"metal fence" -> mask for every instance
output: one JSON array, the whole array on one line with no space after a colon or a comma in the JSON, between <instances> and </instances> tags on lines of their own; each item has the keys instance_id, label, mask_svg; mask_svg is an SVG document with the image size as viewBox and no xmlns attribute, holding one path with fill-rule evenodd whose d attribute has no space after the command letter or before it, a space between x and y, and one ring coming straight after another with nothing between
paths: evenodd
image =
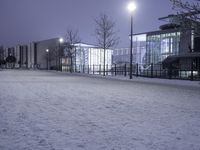
<instances>
[{"instance_id":1,"label":"metal fence","mask_svg":"<svg viewBox=\"0 0 200 150\"><path fill-rule=\"evenodd\" d=\"M191 66L187 68L181 69L181 67L177 69L178 68L164 68L162 64L156 64L145 65L137 64L133 64L132 74L137 77L142 76L140 77L156 78L173 79L192 80L200 80L200 69L193 66ZM122 76L129 76L130 74L130 65L128 64L114 64L112 65L105 65L105 71L103 65L77 65L72 67L68 65L69 66L62 66L62 70L65 71L70 72L74 72L81 73L99 75L103 75Z\"/></svg>"}]
</instances>

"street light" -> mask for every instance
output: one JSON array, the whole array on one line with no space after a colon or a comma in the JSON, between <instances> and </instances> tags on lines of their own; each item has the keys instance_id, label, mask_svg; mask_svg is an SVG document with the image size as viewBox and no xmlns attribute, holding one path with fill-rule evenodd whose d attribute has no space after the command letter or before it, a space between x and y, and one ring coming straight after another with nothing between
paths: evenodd
<instances>
[{"instance_id":1,"label":"street light","mask_svg":"<svg viewBox=\"0 0 200 150\"><path fill-rule=\"evenodd\" d=\"M134 2L130 2L132 3L129 3L127 9L128 7L128 9L131 14L131 32L130 37L131 35L130 46L130 74L129 72L130 76L130 79L132 79L132 56L133 42L133 12L134 12L136 8L136 4Z\"/></svg>"},{"instance_id":2,"label":"street light","mask_svg":"<svg viewBox=\"0 0 200 150\"><path fill-rule=\"evenodd\" d=\"M47 70L49 70L49 49L46 49L47 57Z\"/></svg>"},{"instance_id":3,"label":"street light","mask_svg":"<svg viewBox=\"0 0 200 150\"><path fill-rule=\"evenodd\" d=\"M134 12L136 8L136 4L134 2L130 2L128 5L128 9L132 14L133 10Z\"/></svg>"},{"instance_id":4,"label":"street light","mask_svg":"<svg viewBox=\"0 0 200 150\"><path fill-rule=\"evenodd\" d=\"M61 43L61 45L64 41L64 39L63 38L59 38L59 43Z\"/></svg>"},{"instance_id":5,"label":"street light","mask_svg":"<svg viewBox=\"0 0 200 150\"><path fill-rule=\"evenodd\" d=\"M63 42L64 44L64 39L63 38L59 38L59 70L62 71L61 62L62 64L61 57L61 51L60 47L62 46L60 46Z\"/></svg>"}]
</instances>

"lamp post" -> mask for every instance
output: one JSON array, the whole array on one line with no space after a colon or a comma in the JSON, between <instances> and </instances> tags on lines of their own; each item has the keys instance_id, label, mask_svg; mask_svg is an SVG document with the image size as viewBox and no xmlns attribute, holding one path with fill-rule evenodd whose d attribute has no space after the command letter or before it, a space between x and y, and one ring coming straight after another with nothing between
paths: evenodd
<instances>
[{"instance_id":1,"label":"lamp post","mask_svg":"<svg viewBox=\"0 0 200 150\"><path fill-rule=\"evenodd\" d=\"M133 2L132 2L128 4L128 9L131 14L131 30L130 37L131 35L130 44L130 74L129 72L130 76L130 79L132 79L132 58L133 60L132 56L133 42L133 12L134 12L136 8L136 4Z\"/></svg>"},{"instance_id":2,"label":"lamp post","mask_svg":"<svg viewBox=\"0 0 200 150\"><path fill-rule=\"evenodd\" d=\"M47 70L49 70L49 49L46 49L47 57Z\"/></svg>"},{"instance_id":3,"label":"lamp post","mask_svg":"<svg viewBox=\"0 0 200 150\"><path fill-rule=\"evenodd\" d=\"M62 70L62 69L61 62L62 64L61 57L61 45L64 41L64 39L63 38L59 38L59 67L58 67L61 72Z\"/></svg>"}]
</instances>

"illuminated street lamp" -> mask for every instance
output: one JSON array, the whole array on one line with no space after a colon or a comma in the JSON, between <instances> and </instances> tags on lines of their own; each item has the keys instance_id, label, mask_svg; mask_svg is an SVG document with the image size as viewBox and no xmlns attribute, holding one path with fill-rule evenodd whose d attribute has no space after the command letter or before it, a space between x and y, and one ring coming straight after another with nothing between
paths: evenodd
<instances>
[{"instance_id":1,"label":"illuminated street lamp","mask_svg":"<svg viewBox=\"0 0 200 150\"><path fill-rule=\"evenodd\" d=\"M128 9L131 14L131 32L130 37L131 35L130 44L130 74L129 72L130 76L130 79L132 79L132 58L133 60L132 56L133 42L133 12L134 12L136 8L136 4L134 2L130 2L132 3L129 3L127 9L128 7Z\"/></svg>"},{"instance_id":2,"label":"illuminated street lamp","mask_svg":"<svg viewBox=\"0 0 200 150\"><path fill-rule=\"evenodd\" d=\"M46 49L47 57L47 70L49 70L49 49Z\"/></svg>"},{"instance_id":3,"label":"illuminated street lamp","mask_svg":"<svg viewBox=\"0 0 200 150\"><path fill-rule=\"evenodd\" d=\"M63 38L59 38L59 43L61 43L61 45L64 41L64 39Z\"/></svg>"},{"instance_id":4,"label":"illuminated street lamp","mask_svg":"<svg viewBox=\"0 0 200 150\"><path fill-rule=\"evenodd\" d=\"M134 2L130 2L128 5L128 9L132 14L136 9L136 4Z\"/></svg>"}]
</instances>

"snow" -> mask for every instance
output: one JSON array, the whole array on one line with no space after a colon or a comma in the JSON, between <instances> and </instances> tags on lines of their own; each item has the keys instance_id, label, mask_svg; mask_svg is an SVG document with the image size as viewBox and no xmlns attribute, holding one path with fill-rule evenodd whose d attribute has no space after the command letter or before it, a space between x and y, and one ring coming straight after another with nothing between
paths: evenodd
<instances>
[{"instance_id":1,"label":"snow","mask_svg":"<svg viewBox=\"0 0 200 150\"><path fill-rule=\"evenodd\" d=\"M0 72L0 150L173 150L200 150L200 89L198 82L194 82L189 86L182 86L191 82L182 81L177 81L178 85L170 84L165 84L163 80L152 79L160 84L155 84L146 81L142 82L142 78L134 79L130 82L117 79L80 76L62 73L41 71L5 70ZM173 83L173 80L168 81Z\"/></svg>"},{"instance_id":2,"label":"snow","mask_svg":"<svg viewBox=\"0 0 200 150\"><path fill-rule=\"evenodd\" d=\"M139 77L133 76L133 79L129 79L129 75L126 76L122 75L108 75L104 76L100 75L87 74L73 73L73 75L84 76L95 78L102 78L106 79L119 80L131 82L145 83L148 84L157 84L161 85L165 84L163 85L175 86L192 87L200 87L200 81L199 81L193 80L195 81L187 80L171 79L155 78L142 77L138 76ZM67 73L63 72L61 73L65 73L65 74ZM68 72L67 74L69 74Z\"/></svg>"}]
</instances>

